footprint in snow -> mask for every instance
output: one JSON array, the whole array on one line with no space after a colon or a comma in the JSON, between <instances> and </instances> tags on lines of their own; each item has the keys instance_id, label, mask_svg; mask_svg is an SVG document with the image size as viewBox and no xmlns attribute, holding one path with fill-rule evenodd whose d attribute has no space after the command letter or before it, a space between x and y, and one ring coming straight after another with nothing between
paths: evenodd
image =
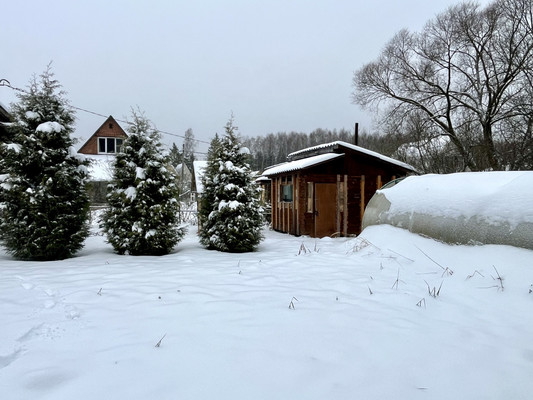
<instances>
[{"instance_id":1,"label":"footprint in snow","mask_svg":"<svg viewBox=\"0 0 533 400\"><path fill-rule=\"evenodd\" d=\"M67 319L71 319L71 320L79 318L81 314L80 315L80 311L75 307L70 305L65 307L65 315Z\"/></svg>"},{"instance_id":2,"label":"footprint in snow","mask_svg":"<svg viewBox=\"0 0 533 400\"><path fill-rule=\"evenodd\" d=\"M27 282L21 282L21 286L26 290L30 290L34 288L36 286L32 284Z\"/></svg>"},{"instance_id":3,"label":"footprint in snow","mask_svg":"<svg viewBox=\"0 0 533 400\"><path fill-rule=\"evenodd\" d=\"M0 369L2 369L8 366L20 357L23 351L20 347L19 349L18 349L12 353L5 356L0 355Z\"/></svg>"},{"instance_id":4,"label":"footprint in snow","mask_svg":"<svg viewBox=\"0 0 533 400\"><path fill-rule=\"evenodd\" d=\"M46 309L50 309L54 308L57 303L55 301L51 300L47 300L44 304L44 308Z\"/></svg>"}]
</instances>

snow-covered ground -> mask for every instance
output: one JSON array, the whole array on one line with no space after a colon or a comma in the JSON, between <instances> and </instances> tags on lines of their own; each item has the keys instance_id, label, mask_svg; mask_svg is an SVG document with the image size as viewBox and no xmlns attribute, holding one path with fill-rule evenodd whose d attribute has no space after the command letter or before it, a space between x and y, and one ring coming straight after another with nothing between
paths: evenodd
<instances>
[{"instance_id":1,"label":"snow-covered ground","mask_svg":"<svg viewBox=\"0 0 533 400\"><path fill-rule=\"evenodd\" d=\"M0 398L8 400L37 399L59 400L132 399L485 399L532 399L533 391L533 251L505 246L450 246L386 225L368 227L359 238L313 239L265 231L266 239L255 253L229 254L204 250L197 241L194 226L172 255L160 257L117 256L101 236L91 236L77 258L56 262L17 262L0 250Z\"/></svg>"}]
</instances>

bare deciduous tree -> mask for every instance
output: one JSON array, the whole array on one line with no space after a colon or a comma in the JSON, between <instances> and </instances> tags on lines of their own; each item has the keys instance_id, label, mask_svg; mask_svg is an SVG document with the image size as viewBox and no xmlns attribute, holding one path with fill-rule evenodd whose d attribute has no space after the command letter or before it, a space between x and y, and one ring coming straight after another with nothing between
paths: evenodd
<instances>
[{"instance_id":1,"label":"bare deciduous tree","mask_svg":"<svg viewBox=\"0 0 533 400\"><path fill-rule=\"evenodd\" d=\"M510 166L499 148L503 135L510 132L503 130L511 120L531 116L532 106L531 97L524 96L524 92L531 89L530 77L533 60L533 41L531 15L532 0L497 0L483 9L477 3L468 2L452 7L428 22L419 34L403 30L397 33L387 45L376 61L367 64L354 74L353 102L365 107L374 106L388 109L383 118L404 118L417 111L443 136L448 138L461 158L463 167L473 170L500 169Z\"/></svg>"},{"instance_id":2,"label":"bare deciduous tree","mask_svg":"<svg viewBox=\"0 0 533 400\"><path fill-rule=\"evenodd\" d=\"M185 163L188 167L188 168L192 170L192 164L194 160L194 153L197 146L197 142L194 137L193 130L190 128L185 131L184 139L182 156Z\"/></svg>"}]
</instances>

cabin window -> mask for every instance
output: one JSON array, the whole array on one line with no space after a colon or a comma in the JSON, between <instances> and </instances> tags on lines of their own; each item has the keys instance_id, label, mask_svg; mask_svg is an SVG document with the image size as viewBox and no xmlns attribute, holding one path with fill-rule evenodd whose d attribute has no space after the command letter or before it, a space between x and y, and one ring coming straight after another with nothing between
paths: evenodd
<instances>
[{"instance_id":1,"label":"cabin window","mask_svg":"<svg viewBox=\"0 0 533 400\"><path fill-rule=\"evenodd\" d=\"M293 200L293 185L291 184L284 184L280 186L282 187L280 192L281 196L281 201L284 202L292 202Z\"/></svg>"},{"instance_id":2,"label":"cabin window","mask_svg":"<svg viewBox=\"0 0 533 400\"><path fill-rule=\"evenodd\" d=\"M314 210L313 197L314 199L314 183L312 182L307 182L307 204L306 211L311 214Z\"/></svg>"},{"instance_id":3,"label":"cabin window","mask_svg":"<svg viewBox=\"0 0 533 400\"><path fill-rule=\"evenodd\" d=\"M123 142L123 138L111 138L100 137L98 140L98 154L114 154L122 151Z\"/></svg>"}]
</instances>

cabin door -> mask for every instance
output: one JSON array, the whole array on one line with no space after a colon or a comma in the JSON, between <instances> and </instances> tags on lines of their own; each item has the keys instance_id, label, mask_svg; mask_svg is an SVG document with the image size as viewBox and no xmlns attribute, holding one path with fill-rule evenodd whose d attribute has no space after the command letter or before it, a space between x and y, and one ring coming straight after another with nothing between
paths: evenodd
<instances>
[{"instance_id":1,"label":"cabin door","mask_svg":"<svg viewBox=\"0 0 533 400\"><path fill-rule=\"evenodd\" d=\"M315 237L321 238L319 237L329 236L335 233L336 229L336 197L337 185L334 183L315 183L315 208L314 212L315 218Z\"/></svg>"}]
</instances>

